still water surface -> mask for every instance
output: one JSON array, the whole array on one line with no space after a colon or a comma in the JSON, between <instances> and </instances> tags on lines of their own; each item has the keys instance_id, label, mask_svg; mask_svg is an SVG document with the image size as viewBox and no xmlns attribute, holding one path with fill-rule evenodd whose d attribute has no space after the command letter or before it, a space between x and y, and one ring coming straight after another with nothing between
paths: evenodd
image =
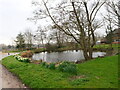
<instances>
[{"instance_id":1,"label":"still water surface","mask_svg":"<svg viewBox=\"0 0 120 90\"><path fill-rule=\"evenodd\" d=\"M50 52L52 53L45 52L34 54L32 58L34 60L43 60L47 62L51 62L66 61L70 61L75 62L73 61L79 60L79 61L84 59L83 52L82 50L77 50L79 51L73 50L74 51L68 50L70 51L56 52ZM94 58L99 56L103 56L107 53L103 52L93 52L93 56Z\"/></svg>"},{"instance_id":2,"label":"still water surface","mask_svg":"<svg viewBox=\"0 0 120 90\"><path fill-rule=\"evenodd\" d=\"M8 53L2 53L0 50L0 60L1 60L6 57L12 55L15 55L20 53L9 53L9 54L8 56Z\"/></svg>"}]
</instances>

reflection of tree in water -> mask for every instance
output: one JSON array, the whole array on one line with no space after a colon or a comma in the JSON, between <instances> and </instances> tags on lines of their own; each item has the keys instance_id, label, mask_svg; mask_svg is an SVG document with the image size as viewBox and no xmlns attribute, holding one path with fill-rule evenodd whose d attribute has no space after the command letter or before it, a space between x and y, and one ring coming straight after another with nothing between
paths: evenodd
<instances>
[{"instance_id":1,"label":"reflection of tree in water","mask_svg":"<svg viewBox=\"0 0 120 90\"><path fill-rule=\"evenodd\" d=\"M64 60L68 61L72 61L73 62L77 60L78 61L85 59L84 58L83 51L82 50L78 50L78 51L77 53L74 49L74 51L69 51L59 52L61 53L57 52L45 53L41 53L34 55L37 56L33 58L36 58L38 60L42 58L45 62L57 62L66 61ZM94 52L93 55L93 57L103 56L106 54L103 52Z\"/></svg>"}]
</instances>

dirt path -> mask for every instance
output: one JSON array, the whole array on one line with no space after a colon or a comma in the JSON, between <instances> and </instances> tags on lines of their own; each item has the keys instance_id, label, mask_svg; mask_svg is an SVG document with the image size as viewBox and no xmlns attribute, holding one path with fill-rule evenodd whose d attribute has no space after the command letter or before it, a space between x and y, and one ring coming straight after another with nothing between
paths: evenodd
<instances>
[{"instance_id":1,"label":"dirt path","mask_svg":"<svg viewBox=\"0 0 120 90\"><path fill-rule=\"evenodd\" d=\"M15 76L10 72L3 66L1 66L2 68L2 78L1 76L2 80L2 88L24 88L25 87L17 77Z\"/></svg>"},{"instance_id":2,"label":"dirt path","mask_svg":"<svg viewBox=\"0 0 120 90\"><path fill-rule=\"evenodd\" d=\"M25 87L17 77L15 76L10 72L3 66L0 64L0 90L3 88L25 88ZM6 54L4 54L0 53L0 60L4 57L8 55Z\"/></svg>"}]
</instances>

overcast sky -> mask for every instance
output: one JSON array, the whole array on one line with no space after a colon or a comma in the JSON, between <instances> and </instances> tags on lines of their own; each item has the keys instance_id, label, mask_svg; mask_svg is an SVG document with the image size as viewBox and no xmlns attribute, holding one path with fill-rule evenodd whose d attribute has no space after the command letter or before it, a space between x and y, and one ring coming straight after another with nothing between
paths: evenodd
<instances>
[{"instance_id":1,"label":"overcast sky","mask_svg":"<svg viewBox=\"0 0 120 90\"><path fill-rule=\"evenodd\" d=\"M27 18L32 16L32 13L33 9L31 3L32 0L0 0L0 44L2 43L7 44L11 44L14 42L10 42L14 40L16 36L19 32L23 32L26 28L34 28L34 23L31 22L27 20Z\"/></svg>"},{"instance_id":2,"label":"overcast sky","mask_svg":"<svg viewBox=\"0 0 120 90\"><path fill-rule=\"evenodd\" d=\"M31 22L26 19L33 16L33 14L32 13L35 8L33 8L32 3L31 5L32 0L0 0L0 44L4 44L3 43L8 45L9 44L13 44L13 40L14 40L18 33L23 32L24 32L26 28L31 28L34 32L36 28L36 25L32 22ZM104 32L105 31L101 31L102 35ZM43 21L42 24L44 24Z\"/></svg>"}]
</instances>

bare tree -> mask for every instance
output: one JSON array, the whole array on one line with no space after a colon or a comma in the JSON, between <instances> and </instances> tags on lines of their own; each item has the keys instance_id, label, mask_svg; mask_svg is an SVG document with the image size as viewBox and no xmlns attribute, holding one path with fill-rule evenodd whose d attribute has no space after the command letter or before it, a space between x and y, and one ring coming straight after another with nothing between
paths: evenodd
<instances>
[{"instance_id":1,"label":"bare tree","mask_svg":"<svg viewBox=\"0 0 120 90\"><path fill-rule=\"evenodd\" d=\"M119 29L120 27L120 1L114 2L116 1L112 1L110 2L106 2L106 8L109 14L110 12L111 16L112 20L113 18L112 22L116 27L117 25Z\"/></svg>"},{"instance_id":2,"label":"bare tree","mask_svg":"<svg viewBox=\"0 0 120 90\"><path fill-rule=\"evenodd\" d=\"M55 42L58 48L62 47L64 42L66 41L64 40L68 38L65 38L68 36L61 31L57 29L56 28L55 30L53 26L52 30L53 28L52 33L53 39L52 37L53 41L54 42Z\"/></svg>"},{"instance_id":3,"label":"bare tree","mask_svg":"<svg viewBox=\"0 0 120 90\"><path fill-rule=\"evenodd\" d=\"M104 19L105 21L104 22L106 23L104 23L106 31L107 37L106 35L107 43L109 43L111 48L112 48L112 44L113 40L112 37L113 39L113 32L115 28L113 22L112 16L111 16L109 12L105 17L104 15ZM105 26L105 24L106 24L106 25Z\"/></svg>"},{"instance_id":4,"label":"bare tree","mask_svg":"<svg viewBox=\"0 0 120 90\"><path fill-rule=\"evenodd\" d=\"M35 36L34 34L34 38L37 42L38 46L39 49L39 45L42 44L42 46L44 46L44 42L46 38L46 31L47 30L43 29L40 25L37 30Z\"/></svg>"},{"instance_id":5,"label":"bare tree","mask_svg":"<svg viewBox=\"0 0 120 90\"><path fill-rule=\"evenodd\" d=\"M102 7L105 2L100 2L100 0L97 1L92 4L92 7L89 7L90 3L90 1L72 1L69 3L64 1L57 5L57 7L50 7L50 9L47 5L48 3L43 0L43 4L44 4L46 10L41 9L35 12L35 16L34 20L42 19L43 18L47 16L50 17L53 22L53 27L63 32L67 35L71 36L79 45L80 43L81 48L83 51L85 59L88 60L92 58L93 46L94 46L96 41L95 38L95 33L94 35L95 30L101 26L101 23L99 23L96 21L96 17L97 13L101 7Z\"/></svg>"},{"instance_id":6,"label":"bare tree","mask_svg":"<svg viewBox=\"0 0 120 90\"><path fill-rule=\"evenodd\" d=\"M24 35L25 39L26 47L30 49L32 47L33 43L33 35L31 29L26 29L26 32L25 30Z\"/></svg>"},{"instance_id":7,"label":"bare tree","mask_svg":"<svg viewBox=\"0 0 120 90\"><path fill-rule=\"evenodd\" d=\"M115 28L118 28L116 27L120 28L120 1L118 2L116 2L115 0L110 2L108 2L110 1L106 2L106 5L107 15L104 16L105 22L104 24L106 24L105 27L106 25L105 29L106 27L106 31L107 35L106 38L108 42L109 44L110 42L110 46L112 49L113 35L113 30L114 32Z\"/></svg>"}]
</instances>

